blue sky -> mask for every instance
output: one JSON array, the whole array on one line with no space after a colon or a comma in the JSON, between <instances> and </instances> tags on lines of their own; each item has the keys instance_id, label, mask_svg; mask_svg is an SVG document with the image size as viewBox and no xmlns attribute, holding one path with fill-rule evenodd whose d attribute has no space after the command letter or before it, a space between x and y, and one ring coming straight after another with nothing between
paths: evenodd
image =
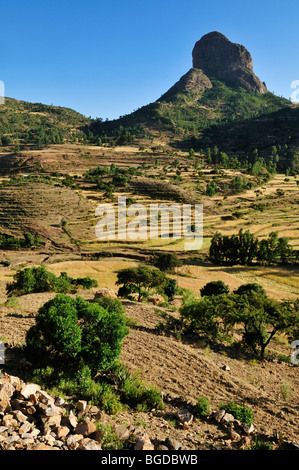
<instances>
[{"instance_id":1,"label":"blue sky","mask_svg":"<svg viewBox=\"0 0 299 470\"><path fill-rule=\"evenodd\" d=\"M244 45L252 54L255 72L267 85L269 90L288 98L292 95L291 82L299 79L299 53L298 0L283 1L279 0L224 1L180 0L38 0L1 2L0 49L1 59L0 78L5 84L5 96L32 102L39 102L72 108L87 116L115 119L157 99L192 67L192 50L196 41L209 31L220 31L233 41Z\"/></svg>"}]
</instances>

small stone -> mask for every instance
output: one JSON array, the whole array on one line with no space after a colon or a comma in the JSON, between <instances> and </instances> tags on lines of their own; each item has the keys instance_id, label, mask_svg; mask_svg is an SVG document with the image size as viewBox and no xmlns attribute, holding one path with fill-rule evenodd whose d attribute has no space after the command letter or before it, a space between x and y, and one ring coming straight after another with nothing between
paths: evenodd
<instances>
[{"instance_id":1,"label":"small stone","mask_svg":"<svg viewBox=\"0 0 299 470\"><path fill-rule=\"evenodd\" d=\"M20 440L20 436L16 435L12 435L14 436L10 436L6 438L4 442L5 442L5 444L9 446L10 445Z\"/></svg>"},{"instance_id":2,"label":"small stone","mask_svg":"<svg viewBox=\"0 0 299 470\"><path fill-rule=\"evenodd\" d=\"M243 425L243 429L246 434L249 435L253 433L255 429L253 424L249 424L247 425Z\"/></svg>"},{"instance_id":3,"label":"small stone","mask_svg":"<svg viewBox=\"0 0 299 470\"><path fill-rule=\"evenodd\" d=\"M90 421L86 420L84 420L76 426L75 431L76 434L82 434L83 436L87 436L91 434L96 431L96 427L94 423Z\"/></svg>"},{"instance_id":4,"label":"small stone","mask_svg":"<svg viewBox=\"0 0 299 470\"><path fill-rule=\"evenodd\" d=\"M98 450L102 450L101 445L97 442L91 439L87 438L85 438L80 442L79 449L82 450L91 451Z\"/></svg>"},{"instance_id":5,"label":"small stone","mask_svg":"<svg viewBox=\"0 0 299 470\"><path fill-rule=\"evenodd\" d=\"M7 412L11 410L11 407L10 402L11 401L7 400L2 399L1 401L0 399L0 412L6 413Z\"/></svg>"},{"instance_id":6,"label":"small stone","mask_svg":"<svg viewBox=\"0 0 299 470\"><path fill-rule=\"evenodd\" d=\"M31 450L38 450L36 451L43 450L57 450L57 448L49 445L47 445L44 443L38 443L40 444L36 444L38 445L36 446Z\"/></svg>"},{"instance_id":7,"label":"small stone","mask_svg":"<svg viewBox=\"0 0 299 470\"><path fill-rule=\"evenodd\" d=\"M27 421L27 417L26 415L21 412L23 411L17 410L13 411L12 412L12 413L17 421L20 423L25 423Z\"/></svg>"},{"instance_id":8,"label":"small stone","mask_svg":"<svg viewBox=\"0 0 299 470\"><path fill-rule=\"evenodd\" d=\"M76 416L74 415L72 410L71 410L68 416L63 417L63 419L62 421L64 425L68 426L68 425L72 427L72 428L76 428L77 424L78 424Z\"/></svg>"},{"instance_id":9,"label":"small stone","mask_svg":"<svg viewBox=\"0 0 299 470\"><path fill-rule=\"evenodd\" d=\"M27 432L31 431L32 426L31 425L28 421L27 421L23 423L19 429L19 433L29 433Z\"/></svg>"},{"instance_id":10,"label":"small stone","mask_svg":"<svg viewBox=\"0 0 299 470\"><path fill-rule=\"evenodd\" d=\"M84 400L79 400L77 403L76 407L79 412L83 412L85 411L87 406L87 402Z\"/></svg>"},{"instance_id":11,"label":"small stone","mask_svg":"<svg viewBox=\"0 0 299 470\"><path fill-rule=\"evenodd\" d=\"M221 422L221 424L228 424L234 422L235 419L233 415L229 413L224 413L226 414L222 417Z\"/></svg>"},{"instance_id":12,"label":"small stone","mask_svg":"<svg viewBox=\"0 0 299 470\"><path fill-rule=\"evenodd\" d=\"M80 442L81 441L83 440L83 436L77 434L68 436L66 442L67 448L70 450L76 450L79 448Z\"/></svg>"},{"instance_id":13,"label":"small stone","mask_svg":"<svg viewBox=\"0 0 299 470\"><path fill-rule=\"evenodd\" d=\"M114 431L117 438L122 441L128 440L130 436L130 432L129 429L124 426L120 425L116 425L114 428Z\"/></svg>"},{"instance_id":14,"label":"small stone","mask_svg":"<svg viewBox=\"0 0 299 470\"><path fill-rule=\"evenodd\" d=\"M179 420L184 426L188 426L192 423L193 419L193 415L186 409L185 409L178 411L176 414L176 416Z\"/></svg>"},{"instance_id":15,"label":"small stone","mask_svg":"<svg viewBox=\"0 0 299 470\"><path fill-rule=\"evenodd\" d=\"M251 444L251 441L249 437L247 436L242 436L238 443L238 448L249 448Z\"/></svg>"},{"instance_id":16,"label":"small stone","mask_svg":"<svg viewBox=\"0 0 299 470\"><path fill-rule=\"evenodd\" d=\"M25 400L30 398L30 395L35 395L37 391L38 391L42 388L39 385L30 383L29 384L25 384L21 389L19 393L21 397L25 399Z\"/></svg>"},{"instance_id":17,"label":"small stone","mask_svg":"<svg viewBox=\"0 0 299 470\"><path fill-rule=\"evenodd\" d=\"M100 430L95 431L92 435L93 440L94 440L98 442L102 442L104 438L104 435L102 431Z\"/></svg>"},{"instance_id":18,"label":"small stone","mask_svg":"<svg viewBox=\"0 0 299 470\"><path fill-rule=\"evenodd\" d=\"M4 415L4 416L2 420L2 425L8 427L12 426L11 425L11 421L13 420L13 415L9 414L8 414Z\"/></svg>"},{"instance_id":19,"label":"small stone","mask_svg":"<svg viewBox=\"0 0 299 470\"><path fill-rule=\"evenodd\" d=\"M145 433L142 435L138 436L136 442L134 446L134 450L154 450L154 446L146 433Z\"/></svg>"},{"instance_id":20,"label":"small stone","mask_svg":"<svg viewBox=\"0 0 299 470\"><path fill-rule=\"evenodd\" d=\"M50 406L55 403L53 397L44 391L40 390L38 390L36 394L37 400L48 406Z\"/></svg>"},{"instance_id":21,"label":"small stone","mask_svg":"<svg viewBox=\"0 0 299 470\"><path fill-rule=\"evenodd\" d=\"M12 384L6 381L2 382L0 382L0 400L7 401L9 401L13 395L15 391L15 389ZM0 379L3 380L5 379Z\"/></svg>"},{"instance_id":22,"label":"small stone","mask_svg":"<svg viewBox=\"0 0 299 470\"><path fill-rule=\"evenodd\" d=\"M70 430L68 427L64 426L58 426L56 430L56 434L58 439L60 439L64 438L69 434Z\"/></svg>"},{"instance_id":23,"label":"small stone","mask_svg":"<svg viewBox=\"0 0 299 470\"><path fill-rule=\"evenodd\" d=\"M55 405L58 406L63 406L65 404L65 400L61 397L57 397L55 400Z\"/></svg>"},{"instance_id":24,"label":"small stone","mask_svg":"<svg viewBox=\"0 0 299 470\"><path fill-rule=\"evenodd\" d=\"M37 437L40 433L41 431L38 429L36 428L32 430L31 434L33 437Z\"/></svg>"},{"instance_id":25,"label":"small stone","mask_svg":"<svg viewBox=\"0 0 299 470\"><path fill-rule=\"evenodd\" d=\"M225 410L220 410L216 412L212 415L212 417L216 422L220 423L222 419L226 413Z\"/></svg>"},{"instance_id":26,"label":"small stone","mask_svg":"<svg viewBox=\"0 0 299 470\"><path fill-rule=\"evenodd\" d=\"M234 430L233 425L231 425L229 431L228 436L230 440L235 441L239 441L240 439L240 435Z\"/></svg>"},{"instance_id":27,"label":"small stone","mask_svg":"<svg viewBox=\"0 0 299 470\"><path fill-rule=\"evenodd\" d=\"M176 440L172 438L168 438L166 442L170 450L176 450L176 451L181 449L182 448L182 444Z\"/></svg>"},{"instance_id":28,"label":"small stone","mask_svg":"<svg viewBox=\"0 0 299 470\"><path fill-rule=\"evenodd\" d=\"M169 450L168 447L162 444L158 444L160 445L156 446L155 450L160 451L167 451Z\"/></svg>"}]
</instances>

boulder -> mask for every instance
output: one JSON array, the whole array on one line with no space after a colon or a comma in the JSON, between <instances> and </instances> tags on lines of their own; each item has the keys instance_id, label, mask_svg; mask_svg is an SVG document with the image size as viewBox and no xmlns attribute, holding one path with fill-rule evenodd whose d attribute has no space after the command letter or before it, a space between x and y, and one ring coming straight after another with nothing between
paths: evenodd
<instances>
[{"instance_id":1,"label":"boulder","mask_svg":"<svg viewBox=\"0 0 299 470\"><path fill-rule=\"evenodd\" d=\"M115 299L117 298L117 296L115 292L112 288L100 288L95 294L94 299L105 297L109 297Z\"/></svg>"}]
</instances>

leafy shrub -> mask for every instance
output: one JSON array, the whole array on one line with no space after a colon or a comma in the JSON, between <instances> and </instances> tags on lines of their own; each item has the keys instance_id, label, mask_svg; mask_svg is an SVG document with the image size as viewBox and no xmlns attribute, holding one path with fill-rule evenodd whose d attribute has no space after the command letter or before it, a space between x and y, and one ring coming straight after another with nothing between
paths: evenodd
<instances>
[{"instance_id":1,"label":"leafy shrub","mask_svg":"<svg viewBox=\"0 0 299 470\"><path fill-rule=\"evenodd\" d=\"M200 292L202 297L205 296L218 295L225 294L229 292L229 289L227 285L222 281L212 281L208 283L200 290Z\"/></svg>"},{"instance_id":2,"label":"leafy shrub","mask_svg":"<svg viewBox=\"0 0 299 470\"><path fill-rule=\"evenodd\" d=\"M93 287L98 287L98 283L96 280L92 279L89 277L86 277L82 278L77 278L72 282L78 286L82 286L85 289L90 289Z\"/></svg>"},{"instance_id":3,"label":"leafy shrub","mask_svg":"<svg viewBox=\"0 0 299 470\"><path fill-rule=\"evenodd\" d=\"M198 399L197 403L193 411L195 415L196 416L202 418L206 417L209 413L211 404L205 396L200 396Z\"/></svg>"},{"instance_id":4,"label":"leafy shrub","mask_svg":"<svg viewBox=\"0 0 299 470\"><path fill-rule=\"evenodd\" d=\"M7 288L8 292L13 292L19 295L40 292L48 292L67 293L71 291L73 287L83 286L83 288L88 289L92 287L96 287L98 285L97 281L88 277L84 278L73 279L63 272L58 276L48 271L44 265L38 267L28 268L19 271L15 274L13 283L9 284Z\"/></svg>"},{"instance_id":5,"label":"leafy shrub","mask_svg":"<svg viewBox=\"0 0 299 470\"><path fill-rule=\"evenodd\" d=\"M272 450L273 448L272 444L270 443L264 442L256 438L252 444L251 446L251 450L264 450L262 451L268 450Z\"/></svg>"},{"instance_id":6,"label":"leafy shrub","mask_svg":"<svg viewBox=\"0 0 299 470\"><path fill-rule=\"evenodd\" d=\"M237 290L234 291L235 294L239 294L240 295L250 292L254 292L266 295L266 293L264 289L259 284L255 283L247 283L249 284L244 284L240 286Z\"/></svg>"},{"instance_id":7,"label":"leafy shrub","mask_svg":"<svg viewBox=\"0 0 299 470\"><path fill-rule=\"evenodd\" d=\"M142 383L137 373L130 375L126 367L121 364L117 364L113 371L113 376L117 386L121 395L122 401L126 403L131 407L135 408L141 411L149 411L154 408L161 409L164 407L162 395L155 387L145 385L147 384Z\"/></svg>"},{"instance_id":8,"label":"leafy shrub","mask_svg":"<svg viewBox=\"0 0 299 470\"><path fill-rule=\"evenodd\" d=\"M169 301L173 300L177 292L177 283L175 279L169 279L167 282L167 283L164 288L164 293L168 298Z\"/></svg>"},{"instance_id":9,"label":"leafy shrub","mask_svg":"<svg viewBox=\"0 0 299 470\"><path fill-rule=\"evenodd\" d=\"M25 351L31 360L49 364L55 364L59 370L70 369L77 370L86 365L94 372L109 368L116 360L120 354L123 338L129 333L125 325L125 316L113 312L109 312L95 303L88 302L79 297L75 299L63 294L58 294L55 298L47 302L40 308L36 319L36 323L27 333Z\"/></svg>"},{"instance_id":10,"label":"leafy shrub","mask_svg":"<svg viewBox=\"0 0 299 470\"><path fill-rule=\"evenodd\" d=\"M154 265L162 271L173 272L175 267L178 267L182 265L182 262L180 261L175 253L160 253L155 256Z\"/></svg>"},{"instance_id":11,"label":"leafy shrub","mask_svg":"<svg viewBox=\"0 0 299 470\"><path fill-rule=\"evenodd\" d=\"M199 300L195 300L183 305L180 310L181 316L185 323L184 327L186 332L193 334L203 334L212 339L221 338L222 333L219 319L222 309L224 309L227 303L227 308L230 308L231 303L225 295L220 295L218 296L206 296Z\"/></svg>"},{"instance_id":12,"label":"leafy shrub","mask_svg":"<svg viewBox=\"0 0 299 470\"><path fill-rule=\"evenodd\" d=\"M114 299L110 297L103 297L95 299L94 298L94 302L101 306L103 308L110 313L112 312L116 313L120 315L124 315L125 314L125 310L120 300L118 299Z\"/></svg>"},{"instance_id":13,"label":"leafy shrub","mask_svg":"<svg viewBox=\"0 0 299 470\"><path fill-rule=\"evenodd\" d=\"M235 419L239 420L242 424L252 424L253 420L253 414L251 410L248 407L244 406L240 406L234 403L235 402L231 402L227 404L220 404L219 408L224 410L228 413L232 414L233 415Z\"/></svg>"}]
</instances>

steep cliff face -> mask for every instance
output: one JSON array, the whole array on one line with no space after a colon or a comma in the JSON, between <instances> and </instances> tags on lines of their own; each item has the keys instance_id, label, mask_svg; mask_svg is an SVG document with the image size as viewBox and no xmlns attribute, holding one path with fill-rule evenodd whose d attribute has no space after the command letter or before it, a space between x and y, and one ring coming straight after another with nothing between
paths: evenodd
<instances>
[{"instance_id":1,"label":"steep cliff face","mask_svg":"<svg viewBox=\"0 0 299 470\"><path fill-rule=\"evenodd\" d=\"M233 85L240 86L250 91L256 91L260 93L267 93L267 86L253 73L253 63L251 55L247 49L242 45L233 43L222 34L218 32L212 32L202 37L195 45L192 53L193 61L193 67L202 70L208 77L212 77L226 81Z\"/></svg>"}]
</instances>

